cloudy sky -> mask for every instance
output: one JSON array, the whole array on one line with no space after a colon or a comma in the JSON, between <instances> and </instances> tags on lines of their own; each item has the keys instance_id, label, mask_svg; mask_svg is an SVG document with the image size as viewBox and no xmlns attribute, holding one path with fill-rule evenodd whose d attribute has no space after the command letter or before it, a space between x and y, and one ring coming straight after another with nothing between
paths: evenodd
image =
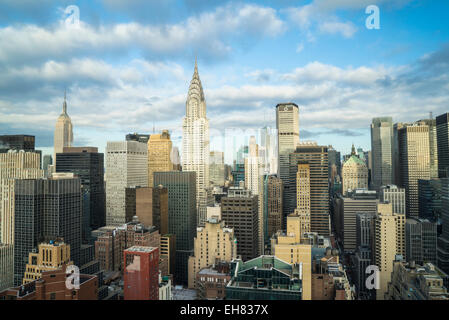
<instances>
[{"instance_id":1,"label":"cloudy sky","mask_svg":"<svg viewBox=\"0 0 449 320\"><path fill-rule=\"evenodd\" d=\"M52 153L54 124L61 111L65 87L67 89L68 111L74 126L75 145L97 146L103 151L107 141L122 140L128 132L150 133L164 129L171 130L175 144L179 145L187 91L196 55L207 102L207 113L214 136L222 134L226 128L254 129L275 125L275 107L277 103L291 101L300 105L300 138L335 147L345 153L350 151L351 143L366 149L370 148L369 124L373 116L392 116L394 121L412 121L449 111L449 1L422 0L296 0L235 1L207 0L62 0L0 0L0 134L36 134L36 145L46 153ZM366 29L367 5L377 5L380 10L380 29ZM70 4L79 7L79 24L70 19L76 15L65 10ZM213 142L212 149L221 149L220 143Z\"/></svg>"}]
</instances>

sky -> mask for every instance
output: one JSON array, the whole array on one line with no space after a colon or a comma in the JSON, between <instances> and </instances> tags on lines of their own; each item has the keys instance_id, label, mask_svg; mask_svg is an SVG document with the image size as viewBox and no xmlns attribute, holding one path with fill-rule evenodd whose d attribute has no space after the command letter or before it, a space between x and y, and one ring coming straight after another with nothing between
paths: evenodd
<instances>
[{"instance_id":1,"label":"sky","mask_svg":"<svg viewBox=\"0 0 449 320\"><path fill-rule=\"evenodd\" d=\"M223 137L235 127L247 134L264 126L275 127L275 105L284 102L295 102L300 108L300 139L316 141L322 145L332 145L343 154L350 152L352 143L366 150L370 149L370 124L373 117L392 116L394 122L407 122L427 118L430 111L435 116L449 111L449 2L429 0L312 0L305 1L277 0L253 1L191 0L39 0L0 0L0 134L31 134L36 136L36 148L47 154L52 154L54 125L61 112L65 89L67 93L68 112L72 120L75 146L97 146L103 153L107 141L123 141L127 132L150 133L170 129L175 146L181 146L182 119L185 115L185 104L196 57L205 95L211 131L211 150L223 150ZM370 15L365 10L370 4L379 7L379 29L368 29L365 22ZM232 159L232 154L226 154L227 163Z\"/></svg>"}]
</instances>

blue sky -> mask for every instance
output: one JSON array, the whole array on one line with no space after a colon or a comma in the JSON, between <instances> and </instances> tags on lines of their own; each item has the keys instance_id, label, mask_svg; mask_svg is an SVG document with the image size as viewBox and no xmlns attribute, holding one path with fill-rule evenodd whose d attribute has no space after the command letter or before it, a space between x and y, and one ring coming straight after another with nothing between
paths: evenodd
<instances>
[{"instance_id":1,"label":"blue sky","mask_svg":"<svg viewBox=\"0 0 449 320\"><path fill-rule=\"evenodd\" d=\"M300 139L333 146L344 153L350 152L351 144L370 150L369 124L373 116L392 116L394 121L412 121L449 111L449 1L377 0L242 1L176 0L127 0L64 1L2 0L0 4L0 134L35 134L37 147L47 153L52 153L54 123L62 109L63 91L67 88L68 108L74 127L75 145L97 146L103 151L107 141L124 139L125 134L131 132L150 133L167 128L171 130L175 144L179 144L188 86L193 71L194 57L198 57L199 70L205 93L210 125L216 135L222 134L226 128L256 129L265 125L274 126L276 103L292 101L300 105ZM368 30L365 26L365 7L376 4L380 10L380 30ZM66 26L64 9L74 4L80 9L80 26ZM223 149L215 137L211 149Z\"/></svg>"}]
</instances>

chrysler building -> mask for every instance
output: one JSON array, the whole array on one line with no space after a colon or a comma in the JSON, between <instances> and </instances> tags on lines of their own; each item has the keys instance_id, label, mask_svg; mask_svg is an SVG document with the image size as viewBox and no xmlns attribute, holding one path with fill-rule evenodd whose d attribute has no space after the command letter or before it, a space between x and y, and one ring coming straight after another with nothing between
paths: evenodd
<instances>
[{"instance_id":1,"label":"chrysler building","mask_svg":"<svg viewBox=\"0 0 449 320\"><path fill-rule=\"evenodd\" d=\"M207 207L211 200L209 185L209 121L206 117L206 104L202 85L199 77L197 63L195 59L195 64L194 73L189 88L186 104L186 115L183 120L182 159L182 171L192 171L196 172L197 195L196 195L198 212L197 219L197 224L200 226L204 225L206 218L206 213Z\"/></svg>"}]
</instances>

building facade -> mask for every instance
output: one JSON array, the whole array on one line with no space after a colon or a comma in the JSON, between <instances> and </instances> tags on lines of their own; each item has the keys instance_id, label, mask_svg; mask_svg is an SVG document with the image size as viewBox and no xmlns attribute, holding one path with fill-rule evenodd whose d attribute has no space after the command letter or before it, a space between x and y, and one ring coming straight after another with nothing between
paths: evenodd
<instances>
[{"instance_id":1,"label":"building facade","mask_svg":"<svg viewBox=\"0 0 449 320\"><path fill-rule=\"evenodd\" d=\"M148 187L154 187L153 176L154 172L164 172L173 170L173 164L171 159L172 153L172 142L168 130L163 130L161 134L153 134L149 137L148 144Z\"/></svg>"},{"instance_id":2,"label":"building facade","mask_svg":"<svg viewBox=\"0 0 449 320\"><path fill-rule=\"evenodd\" d=\"M393 184L394 175L393 150L393 132L392 117L380 117L378 118L373 118L371 125L371 141L372 163L373 166L372 171L372 185L378 190L383 185Z\"/></svg>"},{"instance_id":3,"label":"building facade","mask_svg":"<svg viewBox=\"0 0 449 320\"><path fill-rule=\"evenodd\" d=\"M148 180L147 145L143 143L134 141L124 141L122 142L108 142L106 148L106 225L121 225L130 221L133 215L126 213L126 188L139 186L147 188Z\"/></svg>"}]
</instances>

